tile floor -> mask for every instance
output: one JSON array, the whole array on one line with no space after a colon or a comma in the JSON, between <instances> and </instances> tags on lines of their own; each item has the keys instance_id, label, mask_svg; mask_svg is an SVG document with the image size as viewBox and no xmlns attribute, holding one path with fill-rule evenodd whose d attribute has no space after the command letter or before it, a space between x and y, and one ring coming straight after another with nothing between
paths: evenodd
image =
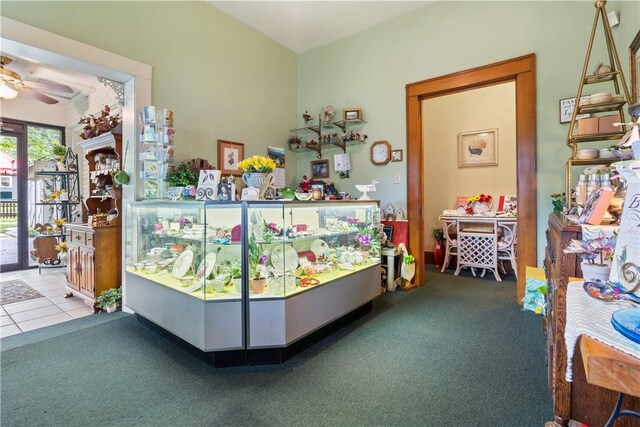
<instances>
[{"instance_id":1,"label":"tile floor","mask_svg":"<svg viewBox=\"0 0 640 427\"><path fill-rule=\"evenodd\" d=\"M1 318L0 337L4 337L87 316L94 312L78 297L65 298L64 287L66 283L65 268L56 269L42 270L42 274L38 274L38 269L33 269L6 273L2 273L2 280L8 280L14 278L18 278L37 290L44 296L40 298L4 305L0 309Z\"/></svg>"}]
</instances>

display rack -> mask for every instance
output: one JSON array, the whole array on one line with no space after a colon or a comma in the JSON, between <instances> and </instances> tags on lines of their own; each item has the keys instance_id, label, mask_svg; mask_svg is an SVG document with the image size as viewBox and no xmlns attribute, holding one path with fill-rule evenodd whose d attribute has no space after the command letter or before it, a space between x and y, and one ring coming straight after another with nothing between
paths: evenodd
<instances>
[{"instance_id":1,"label":"display rack","mask_svg":"<svg viewBox=\"0 0 640 427\"><path fill-rule=\"evenodd\" d=\"M362 119L345 120L323 123L319 115L318 124L311 124L304 127L290 130L293 135L289 144L289 149L294 152L316 151L318 160L322 158L322 151L323 147L339 147L346 153L347 146L352 145L364 144L366 141L366 135L361 140L351 136L352 134L361 129L368 123Z\"/></svg>"},{"instance_id":2,"label":"display rack","mask_svg":"<svg viewBox=\"0 0 640 427\"><path fill-rule=\"evenodd\" d=\"M605 84L609 87L612 82L614 90L611 95L622 95L624 99L592 104L581 105L577 101L574 108L568 132L567 144L571 150L571 154L566 164L566 199L568 209L572 206L571 192L572 188L572 171L575 166L608 165L621 159L617 158L577 159L579 144L590 142L617 141L621 139L625 133L622 129L612 132L577 134L578 126L577 115L585 114L618 113L620 123L625 123L624 106L630 99L629 92L625 80L606 12L606 0L600 0L595 3L596 11L577 94L576 101L581 99L586 86L597 88L597 91L602 91L604 86L596 86ZM600 22L603 28L611 71L599 74L587 74L590 63L591 54L597 29Z\"/></svg>"},{"instance_id":3,"label":"display rack","mask_svg":"<svg viewBox=\"0 0 640 427\"><path fill-rule=\"evenodd\" d=\"M68 147L63 162L64 167L55 167L59 170L48 170L34 171L33 186L35 205L31 220L32 223L51 223L56 219L63 219L68 223L80 216L80 196L78 172L77 168L78 162L78 156ZM59 196L54 200L45 200L46 195L53 193L64 190L64 193Z\"/></svg>"},{"instance_id":4,"label":"display rack","mask_svg":"<svg viewBox=\"0 0 640 427\"><path fill-rule=\"evenodd\" d=\"M142 182L140 197L146 199L160 199L164 197L165 191L165 183L164 179L173 162L174 148L173 112L167 109L150 106L144 106L141 115L141 126L139 160L141 164L140 171L140 178Z\"/></svg>"}]
</instances>

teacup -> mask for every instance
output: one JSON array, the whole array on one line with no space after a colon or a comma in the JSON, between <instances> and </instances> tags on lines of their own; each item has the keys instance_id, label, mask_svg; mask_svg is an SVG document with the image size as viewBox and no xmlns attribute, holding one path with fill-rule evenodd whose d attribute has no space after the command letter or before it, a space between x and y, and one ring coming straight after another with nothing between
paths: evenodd
<instances>
[{"instance_id":1,"label":"teacup","mask_svg":"<svg viewBox=\"0 0 640 427\"><path fill-rule=\"evenodd\" d=\"M157 268L157 264L155 263L146 263L148 264L144 264L144 271L149 274L152 274L156 272Z\"/></svg>"}]
</instances>

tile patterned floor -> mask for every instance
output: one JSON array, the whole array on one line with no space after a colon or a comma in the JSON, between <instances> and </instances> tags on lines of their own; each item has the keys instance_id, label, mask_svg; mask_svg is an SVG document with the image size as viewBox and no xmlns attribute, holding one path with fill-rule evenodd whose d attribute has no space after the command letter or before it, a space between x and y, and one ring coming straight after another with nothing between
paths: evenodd
<instances>
[{"instance_id":1,"label":"tile patterned floor","mask_svg":"<svg viewBox=\"0 0 640 427\"><path fill-rule=\"evenodd\" d=\"M2 280L7 280L19 278L42 294L41 298L4 305L0 309L0 337L4 337L83 317L92 314L92 310L78 297L65 298L64 286L66 286L65 269L56 269L42 270L42 274L38 274L38 269L30 269L30 270L2 273Z\"/></svg>"}]
</instances>

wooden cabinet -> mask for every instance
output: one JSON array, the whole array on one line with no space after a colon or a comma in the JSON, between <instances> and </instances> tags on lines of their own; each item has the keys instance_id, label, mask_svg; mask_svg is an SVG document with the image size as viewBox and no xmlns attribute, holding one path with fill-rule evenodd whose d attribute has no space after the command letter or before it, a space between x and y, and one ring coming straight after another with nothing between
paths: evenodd
<instances>
[{"instance_id":1,"label":"wooden cabinet","mask_svg":"<svg viewBox=\"0 0 640 427\"><path fill-rule=\"evenodd\" d=\"M562 251L569 243L571 239L582 239L581 226L569 222L561 213L552 213L549 218L545 262L545 270L548 283L547 296L547 316L545 320L545 330L547 338L547 349L549 388L553 400L554 426L566 426L570 419L593 425L604 425L615 404L617 393L587 383L579 349L576 349L573 360L573 382L569 383L565 379L567 364L567 354L564 335L566 322L566 296L567 284L570 277L582 277L580 266L580 258L572 254L566 254ZM626 397L622 408L640 410L640 398ZM622 417L614 423L616 427L637 425L637 421L630 417Z\"/></svg>"},{"instance_id":2,"label":"wooden cabinet","mask_svg":"<svg viewBox=\"0 0 640 427\"><path fill-rule=\"evenodd\" d=\"M121 227L117 225L97 227L77 224L66 224L65 229L65 235L68 243L67 276L68 283L67 290L83 298L88 304L93 305L97 296L104 290L111 288L118 288L121 284L121 248L120 241Z\"/></svg>"}]
</instances>

